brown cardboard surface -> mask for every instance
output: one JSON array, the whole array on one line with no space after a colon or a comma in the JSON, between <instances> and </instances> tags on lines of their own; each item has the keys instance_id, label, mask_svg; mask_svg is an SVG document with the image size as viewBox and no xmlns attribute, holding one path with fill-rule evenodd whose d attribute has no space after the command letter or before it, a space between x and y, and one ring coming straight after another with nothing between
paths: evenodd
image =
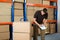
<instances>
[{"instance_id":1,"label":"brown cardboard surface","mask_svg":"<svg viewBox=\"0 0 60 40\"><path fill-rule=\"evenodd\" d=\"M42 1L43 0L27 0L27 3L40 3L41 5Z\"/></svg>"},{"instance_id":2,"label":"brown cardboard surface","mask_svg":"<svg viewBox=\"0 0 60 40\"><path fill-rule=\"evenodd\" d=\"M24 0L16 0L14 1L20 2L24 2Z\"/></svg>"},{"instance_id":3,"label":"brown cardboard surface","mask_svg":"<svg viewBox=\"0 0 60 40\"><path fill-rule=\"evenodd\" d=\"M21 18L23 18L23 16L15 16L14 18L14 22L19 22L24 20L22 19L21 21Z\"/></svg>"},{"instance_id":4,"label":"brown cardboard surface","mask_svg":"<svg viewBox=\"0 0 60 40\"><path fill-rule=\"evenodd\" d=\"M48 8L48 19L54 19L54 9L52 8Z\"/></svg>"},{"instance_id":5,"label":"brown cardboard surface","mask_svg":"<svg viewBox=\"0 0 60 40\"><path fill-rule=\"evenodd\" d=\"M33 16L27 16L29 22L30 20L30 22L33 21Z\"/></svg>"},{"instance_id":6,"label":"brown cardboard surface","mask_svg":"<svg viewBox=\"0 0 60 40\"><path fill-rule=\"evenodd\" d=\"M4 7L0 8L0 15L2 16L6 16L4 15L8 16L7 15L11 16L11 7L10 9L6 8L2 8Z\"/></svg>"},{"instance_id":7,"label":"brown cardboard surface","mask_svg":"<svg viewBox=\"0 0 60 40\"><path fill-rule=\"evenodd\" d=\"M10 33L8 32L3 32L1 33L0 34L0 39L9 39L10 37Z\"/></svg>"},{"instance_id":8,"label":"brown cardboard surface","mask_svg":"<svg viewBox=\"0 0 60 40\"><path fill-rule=\"evenodd\" d=\"M0 32L9 32L9 25L0 25Z\"/></svg>"},{"instance_id":9,"label":"brown cardboard surface","mask_svg":"<svg viewBox=\"0 0 60 40\"><path fill-rule=\"evenodd\" d=\"M31 40L31 38L30 34L26 33L13 33L13 40Z\"/></svg>"},{"instance_id":10,"label":"brown cardboard surface","mask_svg":"<svg viewBox=\"0 0 60 40\"><path fill-rule=\"evenodd\" d=\"M44 0L43 0L43 4L46 5L50 5L50 1Z\"/></svg>"},{"instance_id":11,"label":"brown cardboard surface","mask_svg":"<svg viewBox=\"0 0 60 40\"><path fill-rule=\"evenodd\" d=\"M14 8L21 9L23 9L23 3L14 3Z\"/></svg>"},{"instance_id":12,"label":"brown cardboard surface","mask_svg":"<svg viewBox=\"0 0 60 40\"><path fill-rule=\"evenodd\" d=\"M46 34L49 33L49 24L47 24L49 23L45 24L47 29L45 31Z\"/></svg>"},{"instance_id":13,"label":"brown cardboard surface","mask_svg":"<svg viewBox=\"0 0 60 40\"><path fill-rule=\"evenodd\" d=\"M37 10L42 10L44 8L40 7L34 7L36 13Z\"/></svg>"},{"instance_id":14,"label":"brown cardboard surface","mask_svg":"<svg viewBox=\"0 0 60 40\"><path fill-rule=\"evenodd\" d=\"M32 6L27 6L27 9L32 9L33 11L34 7Z\"/></svg>"},{"instance_id":15,"label":"brown cardboard surface","mask_svg":"<svg viewBox=\"0 0 60 40\"><path fill-rule=\"evenodd\" d=\"M23 10L14 10L15 14L13 15L18 16L23 16Z\"/></svg>"},{"instance_id":16,"label":"brown cardboard surface","mask_svg":"<svg viewBox=\"0 0 60 40\"><path fill-rule=\"evenodd\" d=\"M55 24L50 24L50 33L55 33Z\"/></svg>"},{"instance_id":17,"label":"brown cardboard surface","mask_svg":"<svg viewBox=\"0 0 60 40\"><path fill-rule=\"evenodd\" d=\"M0 22L11 22L11 16L0 16Z\"/></svg>"},{"instance_id":18,"label":"brown cardboard surface","mask_svg":"<svg viewBox=\"0 0 60 40\"><path fill-rule=\"evenodd\" d=\"M21 32L26 33L30 33L31 25L30 27L30 22L14 22L13 25L13 32Z\"/></svg>"},{"instance_id":19,"label":"brown cardboard surface","mask_svg":"<svg viewBox=\"0 0 60 40\"><path fill-rule=\"evenodd\" d=\"M9 3L2 3L1 1L0 5L0 9L2 8L5 9L3 8L7 9L5 8L11 9L11 4Z\"/></svg>"},{"instance_id":20,"label":"brown cardboard surface","mask_svg":"<svg viewBox=\"0 0 60 40\"><path fill-rule=\"evenodd\" d=\"M33 16L35 12L34 13L34 9L27 9L27 16Z\"/></svg>"},{"instance_id":21,"label":"brown cardboard surface","mask_svg":"<svg viewBox=\"0 0 60 40\"><path fill-rule=\"evenodd\" d=\"M10 40L8 39L0 39L1 40Z\"/></svg>"},{"instance_id":22,"label":"brown cardboard surface","mask_svg":"<svg viewBox=\"0 0 60 40\"><path fill-rule=\"evenodd\" d=\"M9 3L0 3L0 15L11 15L11 4Z\"/></svg>"}]
</instances>

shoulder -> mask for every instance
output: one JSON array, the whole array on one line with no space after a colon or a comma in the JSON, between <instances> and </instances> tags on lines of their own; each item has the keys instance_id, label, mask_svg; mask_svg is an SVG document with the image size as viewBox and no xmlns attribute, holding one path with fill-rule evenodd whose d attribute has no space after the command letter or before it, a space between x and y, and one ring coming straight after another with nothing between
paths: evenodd
<instances>
[{"instance_id":1,"label":"shoulder","mask_svg":"<svg viewBox=\"0 0 60 40\"><path fill-rule=\"evenodd\" d=\"M42 12L40 11L42 10L38 10L34 13L37 15Z\"/></svg>"},{"instance_id":2,"label":"shoulder","mask_svg":"<svg viewBox=\"0 0 60 40\"><path fill-rule=\"evenodd\" d=\"M40 13L41 11L42 10L38 10L34 13Z\"/></svg>"}]
</instances>

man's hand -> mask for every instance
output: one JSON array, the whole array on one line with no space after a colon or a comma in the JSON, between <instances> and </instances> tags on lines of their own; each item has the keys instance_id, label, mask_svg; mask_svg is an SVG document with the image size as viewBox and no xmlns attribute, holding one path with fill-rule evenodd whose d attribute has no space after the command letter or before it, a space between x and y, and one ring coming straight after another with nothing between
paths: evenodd
<instances>
[{"instance_id":1,"label":"man's hand","mask_svg":"<svg viewBox=\"0 0 60 40\"><path fill-rule=\"evenodd\" d=\"M46 25L41 24L43 25L39 26L41 30L45 30L48 29L44 26Z\"/></svg>"},{"instance_id":2,"label":"man's hand","mask_svg":"<svg viewBox=\"0 0 60 40\"><path fill-rule=\"evenodd\" d=\"M47 23L47 19L43 19L43 23Z\"/></svg>"}]
</instances>

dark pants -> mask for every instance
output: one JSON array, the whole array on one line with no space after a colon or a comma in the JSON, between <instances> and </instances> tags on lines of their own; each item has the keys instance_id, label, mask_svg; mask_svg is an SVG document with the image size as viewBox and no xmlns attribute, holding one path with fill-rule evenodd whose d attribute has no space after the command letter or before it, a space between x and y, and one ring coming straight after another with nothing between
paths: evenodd
<instances>
[{"instance_id":1,"label":"dark pants","mask_svg":"<svg viewBox=\"0 0 60 40\"><path fill-rule=\"evenodd\" d=\"M39 27L35 24L33 24L33 31L34 37L33 35L33 40L38 40L38 36L37 38L38 34L38 29ZM41 40L45 40L45 30L41 30Z\"/></svg>"},{"instance_id":2,"label":"dark pants","mask_svg":"<svg viewBox=\"0 0 60 40\"><path fill-rule=\"evenodd\" d=\"M33 34L33 40L39 40L37 39L38 33L38 26L35 24L33 24L33 32L34 36Z\"/></svg>"}]
</instances>

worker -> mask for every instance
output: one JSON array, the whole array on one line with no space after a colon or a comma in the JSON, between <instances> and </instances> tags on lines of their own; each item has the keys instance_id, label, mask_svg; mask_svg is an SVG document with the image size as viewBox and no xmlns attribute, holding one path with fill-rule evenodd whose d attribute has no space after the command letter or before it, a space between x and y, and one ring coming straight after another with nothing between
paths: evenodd
<instances>
[{"instance_id":1,"label":"worker","mask_svg":"<svg viewBox=\"0 0 60 40\"><path fill-rule=\"evenodd\" d=\"M42 29L40 30L45 30L46 29L45 25L47 21L48 16L47 9L45 8L42 10L37 10L34 15L34 20L33 18L34 22L34 25L33 23L34 28L33 26L34 32L33 40L39 40L37 38L38 32L38 28Z\"/></svg>"}]
</instances>

